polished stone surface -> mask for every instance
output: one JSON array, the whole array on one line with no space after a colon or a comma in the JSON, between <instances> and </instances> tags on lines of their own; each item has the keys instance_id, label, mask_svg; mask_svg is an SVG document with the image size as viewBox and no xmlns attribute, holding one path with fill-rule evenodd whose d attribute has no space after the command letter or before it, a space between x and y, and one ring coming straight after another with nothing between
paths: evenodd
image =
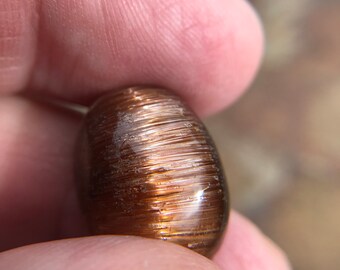
<instances>
[{"instance_id":1,"label":"polished stone surface","mask_svg":"<svg viewBox=\"0 0 340 270\"><path fill-rule=\"evenodd\" d=\"M85 211L88 218L91 230L95 234L111 234L134 235L159 239L179 244L209 257L218 244L227 222L229 202L225 179L214 144L202 123L190 109L176 96L162 89L134 87L113 92L99 99L92 107L85 118L78 155L78 182Z\"/></svg>"}]
</instances>

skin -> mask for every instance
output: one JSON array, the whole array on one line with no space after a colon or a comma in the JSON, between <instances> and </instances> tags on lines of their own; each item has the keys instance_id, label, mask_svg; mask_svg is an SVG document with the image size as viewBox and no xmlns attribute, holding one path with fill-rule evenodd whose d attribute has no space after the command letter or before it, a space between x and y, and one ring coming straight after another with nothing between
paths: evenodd
<instances>
[{"instance_id":1,"label":"skin","mask_svg":"<svg viewBox=\"0 0 340 270\"><path fill-rule=\"evenodd\" d=\"M243 0L182 1L140 0L57 0L0 0L0 221L0 269L185 269L266 270L272 269L283 270L290 269L284 254L245 218L232 211L227 233L213 259L209 260L187 249L168 243L136 237L115 236L86 237L86 227L77 202L73 176L73 151L81 119L81 114L51 102L57 100L86 105L108 90L125 86L147 84L169 88L181 95L198 114L203 117L225 108L239 97L254 77L262 55L263 37L258 19L251 7Z\"/></svg>"}]
</instances>

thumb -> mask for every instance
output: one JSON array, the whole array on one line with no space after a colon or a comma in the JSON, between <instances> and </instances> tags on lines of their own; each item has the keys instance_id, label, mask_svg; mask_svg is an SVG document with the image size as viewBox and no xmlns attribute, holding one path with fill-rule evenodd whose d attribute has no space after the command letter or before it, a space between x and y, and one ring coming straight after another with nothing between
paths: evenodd
<instances>
[{"instance_id":1,"label":"thumb","mask_svg":"<svg viewBox=\"0 0 340 270\"><path fill-rule=\"evenodd\" d=\"M91 237L56 241L32 245L15 249L0 254L0 269L24 270L32 270L47 269L52 270L63 269L76 270L80 269L84 270L119 269L168 269L166 270L195 269L215 270L219 268L211 261L206 258L187 249L173 244L160 241L130 236L100 236L98 237Z\"/></svg>"}]
</instances>

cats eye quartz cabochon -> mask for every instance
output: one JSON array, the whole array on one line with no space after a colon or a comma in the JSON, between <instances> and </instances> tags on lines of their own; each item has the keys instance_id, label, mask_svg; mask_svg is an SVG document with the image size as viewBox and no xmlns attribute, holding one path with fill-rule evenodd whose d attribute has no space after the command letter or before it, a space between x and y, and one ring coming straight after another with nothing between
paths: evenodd
<instances>
[{"instance_id":1,"label":"cats eye quartz cabochon","mask_svg":"<svg viewBox=\"0 0 340 270\"><path fill-rule=\"evenodd\" d=\"M82 204L92 234L133 235L163 240L179 244L206 256L211 256L223 234L229 214L229 199L224 174L214 144L202 122L197 117L177 96L167 90L143 87L134 87L112 92L102 97L91 107L84 120L77 151L76 163L77 183Z\"/></svg>"}]
</instances>

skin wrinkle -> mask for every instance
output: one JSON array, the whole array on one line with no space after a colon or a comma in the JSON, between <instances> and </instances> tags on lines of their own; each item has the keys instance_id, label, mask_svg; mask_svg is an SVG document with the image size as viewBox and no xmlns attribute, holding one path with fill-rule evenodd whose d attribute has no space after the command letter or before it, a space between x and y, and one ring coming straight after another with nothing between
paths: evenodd
<instances>
[{"instance_id":1,"label":"skin wrinkle","mask_svg":"<svg viewBox=\"0 0 340 270\"><path fill-rule=\"evenodd\" d=\"M14 71L18 69L18 61L20 57L20 51L18 46L20 37L22 33L22 24L20 21L22 16L19 15L22 13L17 1L13 1L9 6L4 4L0 6L1 15L0 18L0 78L5 78ZM4 86L7 85L12 86L8 83L3 83L4 80L0 80L0 85ZM13 21L19 21L19 23L13 23Z\"/></svg>"},{"instance_id":2,"label":"skin wrinkle","mask_svg":"<svg viewBox=\"0 0 340 270\"><path fill-rule=\"evenodd\" d=\"M133 58L139 58L140 55L144 58L141 61L146 68L140 72L143 79L148 80L153 72L148 68L153 66L153 59L158 57L156 54L151 57L143 57L146 56L151 55L150 48L154 42L148 42L148 40L152 40L155 33L149 33L147 29L152 29L153 23L144 24L145 17L143 14L149 11L142 12L147 9L146 8L144 3L140 1L133 2L123 5L121 0L117 3L121 8L119 9L118 16L110 16L109 11L114 9L114 4L110 1L101 1L105 3L104 7L104 18L106 22L105 32L108 37L109 42L108 44L112 52L112 62L115 62L115 59L120 59L122 63L118 68L129 69L135 69L135 65L133 64L136 60ZM135 43L138 44L135 54L131 53L131 44ZM124 18L124 14L130 14L131 20L127 20ZM116 35L111 35L112 29L117 29ZM152 20L153 16L150 16L150 20ZM127 76L128 77L128 72L126 72ZM141 29L142 31L136 30Z\"/></svg>"},{"instance_id":3,"label":"skin wrinkle","mask_svg":"<svg viewBox=\"0 0 340 270\"><path fill-rule=\"evenodd\" d=\"M104 40L107 46L111 46L112 48L111 52L111 56L114 60L115 54L119 55L120 54L117 50L118 46L118 40L113 37L113 33L110 30L112 24L117 26L119 19L123 16L120 12L117 17L112 17L112 19L109 15L108 9L108 1L104 0L102 0L98 2L100 7L99 9L101 12L102 17L106 26L105 29L105 38Z\"/></svg>"},{"instance_id":4,"label":"skin wrinkle","mask_svg":"<svg viewBox=\"0 0 340 270\"><path fill-rule=\"evenodd\" d=\"M88 243L84 245L81 246L81 249L76 249L68 255L68 257L65 261L65 265L69 265L71 266L74 264L78 264L83 265L80 263L84 260L82 259L89 257L93 254L99 253L101 257L109 256L112 252L112 250L118 247L121 247L128 239L123 237L118 239L115 239L115 241L109 241L110 239L109 238L101 237L99 235L98 239L94 239L94 243L92 242ZM84 264L88 265L89 261ZM97 262L93 259L93 263ZM79 267L80 269L83 267Z\"/></svg>"}]
</instances>

